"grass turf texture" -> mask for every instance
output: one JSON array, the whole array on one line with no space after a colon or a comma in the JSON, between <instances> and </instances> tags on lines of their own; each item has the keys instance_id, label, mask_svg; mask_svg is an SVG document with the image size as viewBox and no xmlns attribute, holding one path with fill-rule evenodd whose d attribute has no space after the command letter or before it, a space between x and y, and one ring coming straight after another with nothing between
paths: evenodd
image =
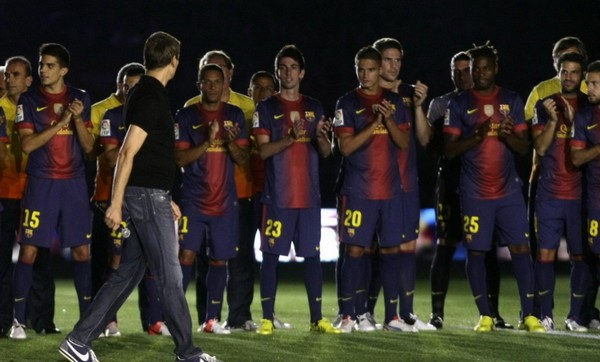
<instances>
[{"instance_id":1,"label":"grass turf texture","mask_svg":"<svg viewBox=\"0 0 600 362\"><path fill-rule=\"evenodd\" d=\"M227 336L196 333L195 299L192 284L187 295L193 319L194 341L206 351L226 361L330 361L433 360L437 361L478 360L484 361L551 360L592 360L596 358L600 332L577 334L564 331L564 319L568 310L568 277L564 273L558 277L555 298L555 321L557 333L544 335L515 331L496 331L485 335L471 331L479 318L464 273L453 273L446 305L446 318L443 331L411 333L398 333L382 331L344 335L324 335L309 333L308 308L303 283L297 272L287 273L291 266L281 270L276 306L278 317L296 326L294 330L276 330L273 336L261 336L254 333L235 333ZM171 337L149 336L141 331L137 306L137 293L133 293L118 314L119 324L123 337L95 340L93 347L100 361L174 361L173 344ZM28 329L28 339L23 341L0 339L0 361L64 361L56 349L78 318L77 300L71 280L57 280L55 323L64 332L57 335L40 336ZM506 321L518 326L519 303L516 285L510 273L505 273L502 279L500 310ZM415 297L415 312L426 322L430 311L429 285L425 271L420 271ZM326 281L323 294L323 314L333 321L337 312L332 270L330 266L325 266ZM256 323L261 318L260 299L257 286L252 311ZM380 323L383 315L382 304L378 303L375 316ZM224 306L223 315L228 315ZM503 267L510 270L510 264Z\"/></svg>"}]
</instances>

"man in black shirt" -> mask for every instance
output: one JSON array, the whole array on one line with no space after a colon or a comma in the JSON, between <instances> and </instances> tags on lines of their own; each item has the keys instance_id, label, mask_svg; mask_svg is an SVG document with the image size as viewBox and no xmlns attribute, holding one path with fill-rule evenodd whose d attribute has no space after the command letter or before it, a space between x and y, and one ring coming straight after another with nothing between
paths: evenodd
<instances>
[{"instance_id":1,"label":"man in black shirt","mask_svg":"<svg viewBox=\"0 0 600 362\"><path fill-rule=\"evenodd\" d=\"M155 279L166 321L175 343L176 361L219 361L193 345L191 330L191 317L182 286L182 275L176 252L177 241L174 221L180 217L179 208L171 200L170 190L175 177L174 138L174 123L165 86L174 76L179 62L180 44L177 39L163 32L156 32L147 39L144 48L144 62L148 72L131 91L124 109L125 123L128 128L126 138L118 156L110 206L106 212L105 221L109 228L117 230L128 222L131 235L124 242L120 267L101 288L87 312L60 346L59 352L71 361L97 361L96 357L91 348L91 343L103 330L109 320L122 305L143 276L147 265ZM123 222L122 215L123 201L128 212L129 220Z\"/></svg>"}]
</instances>

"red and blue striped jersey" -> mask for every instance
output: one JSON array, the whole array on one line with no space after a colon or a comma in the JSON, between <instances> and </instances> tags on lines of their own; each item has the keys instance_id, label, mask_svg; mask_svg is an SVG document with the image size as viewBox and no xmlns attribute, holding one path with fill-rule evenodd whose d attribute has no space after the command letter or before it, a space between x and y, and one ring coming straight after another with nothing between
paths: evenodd
<instances>
[{"instance_id":1,"label":"red and blue striped jersey","mask_svg":"<svg viewBox=\"0 0 600 362\"><path fill-rule=\"evenodd\" d=\"M386 127L382 124L376 128L372 137L350 155L345 157L343 170L344 174L341 190L341 195L350 195L369 200L386 200L399 196L402 190L402 184L398 162L398 149L393 142ZM348 134L353 135L358 133L376 120L376 116L373 112L373 105L381 103L385 99L391 102L395 108L393 115L394 120L398 127L403 128L409 127L406 110L399 95L383 89L377 95L368 95L359 89L354 89L337 100L334 126L336 135Z\"/></svg>"},{"instance_id":2,"label":"red and blue striped jersey","mask_svg":"<svg viewBox=\"0 0 600 362\"><path fill-rule=\"evenodd\" d=\"M552 98L555 102L557 106L558 116L554 138L544 155L539 157L539 173L538 186L536 198L543 199L580 199L582 190L581 179L582 178L581 171L571 163L570 152L570 139L572 132L572 123L566 116L567 106L564 102L559 92L547 98ZM534 110L534 116L532 119L532 128L536 131L543 131L549 119L549 117L543 105L545 98L539 100L536 104ZM587 103L585 95L581 92L577 98L569 99L565 99L576 112L580 104Z\"/></svg>"},{"instance_id":3,"label":"red and blue striped jersey","mask_svg":"<svg viewBox=\"0 0 600 362\"><path fill-rule=\"evenodd\" d=\"M597 105L580 106L580 107L574 118L574 130L571 141L571 146L577 148L587 148L600 144L600 107ZM585 167L587 202L588 208L598 209L600 204L600 158L596 157L587 163Z\"/></svg>"},{"instance_id":4,"label":"red and blue striped jersey","mask_svg":"<svg viewBox=\"0 0 600 362\"><path fill-rule=\"evenodd\" d=\"M514 124L514 132L527 131L527 126L524 120L524 111L523 102L516 92L497 86L490 96L472 89L467 90L450 100L444 124L444 132L464 137L468 137L474 134L477 128L488 119L493 120L490 129L483 141L465 152L461 157L461 170L459 187L461 195L474 198L485 199L498 199L521 190L521 183L516 170L513 151L498 137L500 124L506 114L512 117Z\"/></svg>"},{"instance_id":5,"label":"red and blue striped jersey","mask_svg":"<svg viewBox=\"0 0 600 362\"><path fill-rule=\"evenodd\" d=\"M181 191L182 204L189 203L200 212L206 215L224 215L237 200L236 187L234 180L234 169L233 160L228 151L225 142L227 134L226 128L239 127L240 132L235 142L242 147L249 146L248 134L242 110L235 106L222 102L218 110L208 111L202 108L199 102L180 110L176 116L175 130L176 150L184 150L199 146L209 139L210 125L214 122L219 122L219 131L214 141L200 158L185 166L182 180Z\"/></svg>"},{"instance_id":6,"label":"red and blue striped jersey","mask_svg":"<svg viewBox=\"0 0 600 362\"><path fill-rule=\"evenodd\" d=\"M79 143L75 126L72 121L60 130L44 145L30 153L26 171L28 175L41 178L60 179L67 179L85 176L84 155ZM15 123L18 129L31 129L37 134L59 121L63 112L71 102L78 98L85 105L82 117L87 127L91 130L90 111L91 103L89 95L85 91L69 86L65 86L63 92L56 94L47 93L41 87L32 89L22 94L19 99Z\"/></svg>"},{"instance_id":7,"label":"red and blue striped jersey","mask_svg":"<svg viewBox=\"0 0 600 362\"><path fill-rule=\"evenodd\" d=\"M399 94L402 100L406 113L407 122L410 128L409 137L409 147L405 149L398 148L398 156L397 158L400 169L400 174L402 181L403 191L408 192L418 190L417 154L416 142L415 117L415 111L413 102L413 98L415 90L414 85L403 83L401 83L399 90Z\"/></svg>"},{"instance_id":8,"label":"red and blue striped jersey","mask_svg":"<svg viewBox=\"0 0 600 362\"><path fill-rule=\"evenodd\" d=\"M291 145L281 152L265 160L265 181L262 198L263 203L281 208L311 208L320 207L321 201L319 178L318 172L319 166L319 157L317 149L316 130L317 123L323 115L323 110L320 102L310 97L303 95L296 101L285 100L278 94L258 103L253 122L253 134L258 135L268 135L271 143L287 136L292 130L294 121L304 121L304 132Z\"/></svg>"}]
</instances>

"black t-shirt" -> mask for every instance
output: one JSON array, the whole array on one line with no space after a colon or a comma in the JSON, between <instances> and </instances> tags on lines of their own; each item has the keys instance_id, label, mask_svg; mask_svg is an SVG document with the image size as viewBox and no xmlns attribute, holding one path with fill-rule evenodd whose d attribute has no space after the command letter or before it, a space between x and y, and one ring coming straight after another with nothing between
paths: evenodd
<instances>
[{"instance_id":1,"label":"black t-shirt","mask_svg":"<svg viewBox=\"0 0 600 362\"><path fill-rule=\"evenodd\" d=\"M145 141L134 158L132 170L127 186L132 186L170 190L173 183L176 169L174 151L175 147L174 120L171 113L167 90L157 79L143 75L136 86L130 92L125 105L124 113L126 126L135 125L143 129L147 134Z\"/></svg>"}]
</instances>

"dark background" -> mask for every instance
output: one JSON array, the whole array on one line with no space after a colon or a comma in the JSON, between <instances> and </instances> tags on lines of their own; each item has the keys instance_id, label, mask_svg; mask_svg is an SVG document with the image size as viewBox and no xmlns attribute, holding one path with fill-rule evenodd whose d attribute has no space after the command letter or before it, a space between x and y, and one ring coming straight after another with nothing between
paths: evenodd
<instances>
[{"instance_id":1,"label":"dark background","mask_svg":"<svg viewBox=\"0 0 600 362\"><path fill-rule=\"evenodd\" d=\"M590 61L600 57L600 50L597 42L600 25L600 0L543 1L409 1L405 0L343 1L286 0L206 1L165 0L161 1L34 1L28 0L8 1L0 0L0 62L12 55L25 55L36 65L39 45L45 42L59 42L70 50L73 59L67 82L89 91L94 102L104 98L114 91L116 72L124 63L142 60L143 41L154 31L163 30L182 40L182 54L178 75L169 85L174 110L197 93L195 86L198 58L210 49L223 49L231 56L236 66L232 86L238 92L246 93L248 81L252 73L261 69L272 71L274 55L285 44L294 43L303 51L307 62L306 76L302 84L302 92L321 100L327 113L332 117L336 99L357 84L353 68L353 56L359 48L385 36L395 37L403 43L405 54L401 74L403 81L413 83L418 79L430 86L429 99L453 88L449 76L449 59L456 52L490 40L499 51L500 63L499 84L519 92L524 101L534 84L555 75L550 55L553 42L566 35L578 36L587 45ZM333 199L328 191L333 186L333 161L327 161L323 169L325 205L331 206ZM422 168L432 169L433 165L425 164Z\"/></svg>"}]
</instances>

